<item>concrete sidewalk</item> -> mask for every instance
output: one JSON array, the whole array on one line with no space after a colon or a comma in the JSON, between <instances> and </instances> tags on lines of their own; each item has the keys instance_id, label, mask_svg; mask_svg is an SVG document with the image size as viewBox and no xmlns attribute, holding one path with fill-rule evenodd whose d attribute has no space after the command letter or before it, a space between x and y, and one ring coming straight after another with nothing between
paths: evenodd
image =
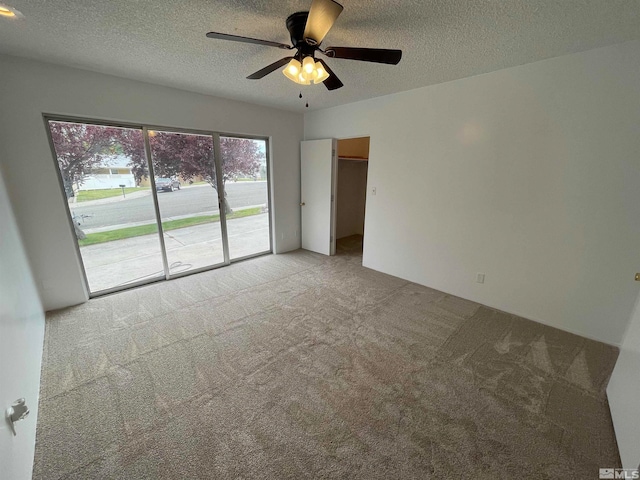
<instances>
[{"instance_id":1,"label":"concrete sidewalk","mask_svg":"<svg viewBox=\"0 0 640 480\"><path fill-rule=\"evenodd\" d=\"M83 247L80 248L91 292L95 292L150 278L164 278L164 272L158 234L153 234ZM164 235L170 269L173 274L218 264L224 262L220 225L219 221L207 224L168 231ZM270 250L269 233L269 217L267 213L247 217L232 219L227 222L230 253L232 259Z\"/></svg>"}]
</instances>

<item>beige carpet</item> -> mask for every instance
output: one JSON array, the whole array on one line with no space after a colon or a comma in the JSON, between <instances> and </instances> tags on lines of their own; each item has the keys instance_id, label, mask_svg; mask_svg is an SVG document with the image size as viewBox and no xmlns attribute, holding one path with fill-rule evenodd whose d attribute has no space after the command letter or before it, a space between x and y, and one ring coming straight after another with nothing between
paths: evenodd
<instances>
[{"instance_id":1,"label":"beige carpet","mask_svg":"<svg viewBox=\"0 0 640 480\"><path fill-rule=\"evenodd\" d=\"M618 353L613 348L361 267L358 237L341 244L339 255L331 258L302 251L255 259L217 270L97 299L80 306L48 314L34 473L35 479L144 479L315 478L395 479L598 478L598 467L620 466L604 389Z\"/></svg>"}]
</instances>

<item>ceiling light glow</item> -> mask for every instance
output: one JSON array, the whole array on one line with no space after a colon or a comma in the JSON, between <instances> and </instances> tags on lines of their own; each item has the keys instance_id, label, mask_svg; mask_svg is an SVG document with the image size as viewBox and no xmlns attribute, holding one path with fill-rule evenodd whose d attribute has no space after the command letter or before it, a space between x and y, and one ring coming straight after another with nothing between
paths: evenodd
<instances>
[{"instance_id":1,"label":"ceiling light glow","mask_svg":"<svg viewBox=\"0 0 640 480\"><path fill-rule=\"evenodd\" d=\"M313 73L315 65L315 63L312 57L308 56L304 58L303 63L303 69L309 76Z\"/></svg>"},{"instance_id":2,"label":"ceiling light glow","mask_svg":"<svg viewBox=\"0 0 640 480\"><path fill-rule=\"evenodd\" d=\"M22 18L23 16L19 11L14 8L11 7L3 4L0 4L0 15L1 17L10 18Z\"/></svg>"},{"instance_id":3,"label":"ceiling light glow","mask_svg":"<svg viewBox=\"0 0 640 480\"><path fill-rule=\"evenodd\" d=\"M298 75L297 80L293 80L297 83L301 85L310 85L311 83L311 81L309 79L305 78L304 74L302 72Z\"/></svg>"},{"instance_id":4,"label":"ceiling light glow","mask_svg":"<svg viewBox=\"0 0 640 480\"><path fill-rule=\"evenodd\" d=\"M312 56L308 56L303 59L302 63L297 59L292 59L282 72L288 78L297 84L304 85L318 84L323 82L330 76L326 70L320 62L316 62Z\"/></svg>"},{"instance_id":5,"label":"ceiling light glow","mask_svg":"<svg viewBox=\"0 0 640 480\"><path fill-rule=\"evenodd\" d=\"M329 76L328 72L324 69L323 65L319 62L315 62L315 69L317 77L314 79L314 83L321 83L325 81Z\"/></svg>"},{"instance_id":6,"label":"ceiling light glow","mask_svg":"<svg viewBox=\"0 0 640 480\"><path fill-rule=\"evenodd\" d=\"M301 66L300 62L298 60L294 59L288 64L287 68L288 72L292 77L296 77L300 74Z\"/></svg>"}]
</instances>

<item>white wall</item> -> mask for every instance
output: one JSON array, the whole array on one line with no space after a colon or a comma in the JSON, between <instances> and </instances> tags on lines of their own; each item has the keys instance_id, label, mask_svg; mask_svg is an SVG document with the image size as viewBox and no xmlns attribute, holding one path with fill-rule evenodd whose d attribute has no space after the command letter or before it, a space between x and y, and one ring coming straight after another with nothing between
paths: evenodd
<instances>
[{"instance_id":1,"label":"white wall","mask_svg":"<svg viewBox=\"0 0 640 480\"><path fill-rule=\"evenodd\" d=\"M3 92L0 114L0 141L6 154L4 169L10 197L15 205L15 212L45 309L52 309L86 301L87 295L81 280L81 268L73 245L74 239L69 227L42 116L43 112L164 126L218 131L226 133L271 136L272 188L275 252L282 252L299 248L300 210L300 141L303 135L302 116L295 113L187 92L91 72L24 60L0 55L0 82Z\"/></svg>"},{"instance_id":2,"label":"white wall","mask_svg":"<svg viewBox=\"0 0 640 480\"><path fill-rule=\"evenodd\" d=\"M365 208L367 181L367 161L338 160L338 176L336 202L337 203L336 224L336 239L358 234L364 235Z\"/></svg>"},{"instance_id":3,"label":"white wall","mask_svg":"<svg viewBox=\"0 0 640 480\"><path fill-rule=\"evenodd\" d=\"M30 479L34 456L39 387L44 331L44 315L10 206L3 179L0 174L0 391L0 411L2 415L0 422L0 477L15 480ZM30 411L29 417L16 423L17 436L13 436L4 414L7 408L18 398L25 398ZM2 146L0 144L0 158L3 158Z\"/></svg>"},{"instance_id":4,"label":"white wall","mask_svg":"<svg viewBox=\"0 0 640 480\"><path fill-rule=\"evenodd\" d=\"M557 58L456 81L305 114L305 139L371 136L363 265L610 344L620 344L639 289L632 276L640 265L640 42L634 42ZM486 273L486 284L474 283L478 272ZM377 187L377 196L369 194L372 187Z\"/></svg>"},{"instance_id":5,"label":"white wall","mask_svg":"<svg viewBox=\"0 0 640 480\"><path fill-rule=\"evenodd\" d=\"M640 468L640 406L638 402L640 398L640 296L639 296L626 334L622 345L620 354L607 388L607 393L621 458L624 467L629 469Z\"/></svg>"}]
</instances>

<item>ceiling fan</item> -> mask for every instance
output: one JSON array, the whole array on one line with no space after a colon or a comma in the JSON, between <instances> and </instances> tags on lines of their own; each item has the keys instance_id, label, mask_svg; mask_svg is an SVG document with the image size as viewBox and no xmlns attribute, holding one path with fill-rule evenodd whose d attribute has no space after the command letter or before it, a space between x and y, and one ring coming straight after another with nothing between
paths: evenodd
<instances>
[{"instance_id":1,"label":"ceiling fan","mask_svg":"<svg viewBox=\"0 0 640 480\"><path fill-rule=\"evenodd\" d=\"M323 60L314 58L317 51L328 57L396 65L400 62L402 55L402 50L341 47L330 47L322 49L320 45L342 11L344 7L333 0L313 0L309 12L298 12L289 16L286 21L286 26L290 34L292 46L271 41L214 32L207 33L208 38L227 40L275 47L287 50L296 50L296 54L284 58L254 73L246 78L253 80L260 79L286 65L282 73L296 83L303 85L323 83L329 91L341 88L343 84Z\"/></svg>"}]
</instances>

